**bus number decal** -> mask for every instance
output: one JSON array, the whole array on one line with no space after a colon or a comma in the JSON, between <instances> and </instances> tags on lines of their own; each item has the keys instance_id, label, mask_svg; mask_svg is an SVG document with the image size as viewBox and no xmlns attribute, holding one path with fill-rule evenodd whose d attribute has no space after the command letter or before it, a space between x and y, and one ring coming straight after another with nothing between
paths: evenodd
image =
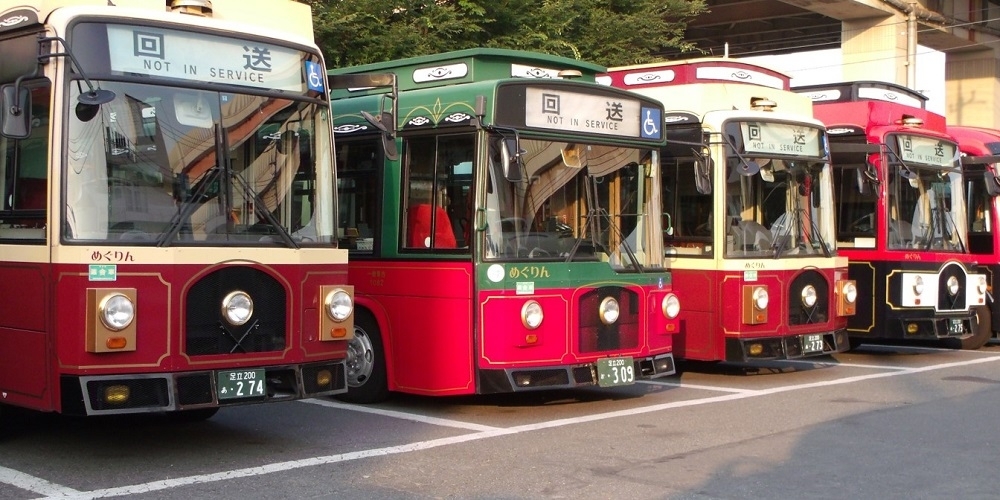
<instances>
[{"instance_id":1,"label":"bus number decal","mask_svg":"<svg viewBox=\"0 0 1000 500\"><path fill-rule=\"evenodd\" d=\"M373 286L382 287L384 284L386 273L384 270L374 270L369 273L369 283Z\"/></svg>"}]
</instances>

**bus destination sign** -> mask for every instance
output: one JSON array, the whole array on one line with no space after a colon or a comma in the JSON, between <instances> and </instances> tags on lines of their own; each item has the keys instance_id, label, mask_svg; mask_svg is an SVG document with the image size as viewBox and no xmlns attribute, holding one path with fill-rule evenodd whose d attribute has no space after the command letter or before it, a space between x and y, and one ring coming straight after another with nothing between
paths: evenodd
<instances>
[{"instance_id":1,"label":"bus destination sign","mask_svg":"<svg viewBox=\"0 0 1000 500\"><path fill-rule=\"evenodd\" d=\"M932 137L904 134L897 134L897 138L901 159L908 163L917 163L945 167L951 167L955 165L957 146L953 143Z\"/></svg>"},{"instance_id":2,"label":"bus destination sign","mask_svg":"<svg viewBox=\"0 0 1000 500\"><path fill-rule=\"evenodd\" d=\"M764 122L742 122L741 126L746 153L772 154L805 156L817 158L823 157L820 138L820 130L813 127L789 124Z\"/></svg>"},{"instance_id":3,"label":"bus destination sign","mask_svg":"<svg viewBox=\"0 0 1000 500\"><path fill-rule=\"evenodd\" d=\"M526 92L525 113L525 125L538 128L657 140L662 137L661 125L662 115L659 108L643 106L640 101L614 96L591 95L552 89L528 87Z\"/></svg>"},{"instance_id":4,"label":"bus destination sign","mask_svg":"<svg viewBox=\"0 0 1000 500\"><path fill-rule=\"evenodd\" d=\"M319 63L306 60L306 53L261 42L222 37L200 33L143 27L107 25L111 70L124 73L171 78L298 92L309 90L320 92L324 90L325 76Z\"/></svg>"}]
</instances>

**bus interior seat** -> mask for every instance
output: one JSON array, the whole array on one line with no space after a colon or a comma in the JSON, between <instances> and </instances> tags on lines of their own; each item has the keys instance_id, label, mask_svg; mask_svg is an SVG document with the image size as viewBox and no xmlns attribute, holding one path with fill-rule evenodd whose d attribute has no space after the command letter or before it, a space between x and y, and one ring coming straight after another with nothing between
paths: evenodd
<instances>
[{"instance_id":1,"label":"bus interior seat","mask_svg":"<svg viewBox=\"0 0 1000 500\"><path fill-rule=\"evenodd\" d=\"M407 217L407 247L414 248L430 248L430 241L432 217L432 208L430 204L423 203L414 206L409 209ZM437 207L434 211L434 221L436 225L433 244L434 248L457 248L457 242L447 213L443 207Z\"/></svg>"}]
</instances>

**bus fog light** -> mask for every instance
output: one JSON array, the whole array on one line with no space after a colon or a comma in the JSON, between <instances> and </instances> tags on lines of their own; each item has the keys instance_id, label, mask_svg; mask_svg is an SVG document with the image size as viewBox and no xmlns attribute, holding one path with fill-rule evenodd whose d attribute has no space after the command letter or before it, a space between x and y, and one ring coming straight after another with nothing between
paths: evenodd
<instances>
[{"instance_id":1,"label":"bus fog light","mask_svg":"<svg viewBox=\"0 0 1000 500\"><path fill-rule=\"evenodd\" d=\"M135 308L133 302L125 295L120 293L117 293L106 296L100 303L99 307L100 317L104 325L111 330L118 331L125 329L132 323L135 315Z\"/></svg>"},{"instance_id":2,"label":"bus fog light","mask_svg":"<svg viewBox=\"0 0 1000 500\"><path fill-rule=\"evenodd\" d=\"M333 378L332 373L328 370L319 370L316 374L316 383L318 387L328 387L332 382Z\"/></svg>"},{"instance_id":3,"label":"bus fog light","mask_svg":"<svg viewBox=\"0 0 1000 500\"><path fill-rule=\"evenodd\" d=\"M906 326L906 332L909 334L916 334L919 330L919 325L916 323L908 323Z\"/></svg>"},{"instance_id":4,"label":"bus fog light","mask_svg":"<svg viewBox=\"0 0 1000 500\"><path fill-rule=\"evenodd\" d=\"M763 352L763 345L759 343L753 343L748 346L748 354L751 356L760 356Z\"/></svg>"},{"instance_id":5,"label":"bus fog light","mask_svg":"<svg viewBox=\"0 0 1000 500\"><path fill-rule=\"evenodd\" d=\"M253 313L253 302L250 296L246 292L240 291L234 291L225 296L222 302L222 311L223 315L229 323L235 326L239 326L244 324L249 320Z\"/></svg>"},{"instance_id":6,"label":"bus fog light","mask_svg":"<svg viewBox=\"0 0 1000 500\"><path fill-rule=\"evenodd\" d=\"M680 309L680 304L679 300L675 294L669 293L663 300L661 305L663 313L668 319L674 319L679 315Z\"/></svg>"},{"instance_id":7,"label":"bus fog light","mask_svg":"<svg viewBox=\"0 0 1000 500\"><path fill-rule=\"evenodd\" d=\"M114 386L109 386L104 389L104 399L105 403L113 405L121 405L127 403L130 397L130 388L126 385L112 385Z\"/></svg>"},{"instance_id":8,"label":"bus fog light","mask_svg":"<svg viewBox=\"0 0 1000 500\"><path fill-rule=\"evenodd\" d=\"M522 324L529 329L535 329L539 327L544 319L544 316L541 305L536 301L530 300L522 306L521 315Z\"/></svg>"},{"instance_id":9,"label":"bus fog light","mask_svg":"<svg viewBox=\"0 0 1000 500\"><path fill-rule=\"evenodd\" d=\"M338 288L333 290L328 293L324 300L324 304L328 316L335 321L343 321L349 317L353 312L353 299L349 293L343 289Z\"/></svg>"},{"instance_id":10,"label":"bus fog light","mask_svg":"<svg viewBox=\"0 0 1000 500\"><path fill-rule=\"evenodd\" d=\"M808 308L811 308L815 306L818 298L816 288L812 285L808 285L802 289L801 296L803 305Z\"/></svg>"},{"instance_id":11,"label":"bus fog light","mask_svg":"<svg viewBox=\"0 0 1000 500\"><path fill-rule=\"evenodd\" d=\"M950 276L947 281L947 288L948 292L951 296L955 296L959 293L960 287L959 280L954 276Z\"/></svg>"},{"instance_id":12,"label":"bus fog light","mask_svg":"<svg viewBox=\"0 0 1000 500\"><path fill-rule=\"evenodd\" d=\"M613 297L607 297L601 301L599 308L599 316L602 322L607 325L610 325L616 322L620 314L620 307L618 301Z\"/></svg>"}]
</instances>

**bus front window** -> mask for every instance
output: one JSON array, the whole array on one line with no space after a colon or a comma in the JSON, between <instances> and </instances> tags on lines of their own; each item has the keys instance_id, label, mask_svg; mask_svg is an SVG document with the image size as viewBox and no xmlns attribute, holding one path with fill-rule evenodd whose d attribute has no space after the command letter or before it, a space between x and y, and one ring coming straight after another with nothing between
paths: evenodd
<instances>
[{"instance_id":1,"label":"bus front window","mask_svg":"<svg viewBox=\"0 0 1000 500\"><path fill-rule=\"evenodd\" d=\"M522 139L520 145L522 151L520 180L508 180L501 162L501 137L492 137L491 154L486 203L486 257L500 259L602 260L621 270L661 266L662 242L659 218L660 208L660 192L651 188L652 168L656 163L655 151L591 144Z\"/></svg>"},{"instance_id":2,"label":"bus front window","mask_svg":"<svg viewBox=\"0 0 1000 500\"><path fill-rule=\"evenodd\" d=\"M260 242L286 244L332 243L333 223L320 215L333 207L318 206L316 168L318 162L333 161L329 141L313 139L330 136L327 109L315 104L267 97L180 89L148 85L100 82L101 87L115 92L117 99L100 107L77 105L69 126L69 151L66 175L66 239L78 241L126 240L131 244L181 244L205 241ZM81 87L73 86L73 103Z\"/></svg>"},{"instance_id":3,"label":"bus front window","mask_svg":"<svg viewBox=\"0 0 1000 500\"><path fill-rule=\"evenodd\" d=\"M955 171L944 171L937 169L895 167L890 169L888 203L889 215L888 240L890 249L904 250L911 249L930 249L949 252L964 252L966 247L963 232L967 226L964 198L962 189L963 183L961 172Z\"/></svg>"}]
</instances>

